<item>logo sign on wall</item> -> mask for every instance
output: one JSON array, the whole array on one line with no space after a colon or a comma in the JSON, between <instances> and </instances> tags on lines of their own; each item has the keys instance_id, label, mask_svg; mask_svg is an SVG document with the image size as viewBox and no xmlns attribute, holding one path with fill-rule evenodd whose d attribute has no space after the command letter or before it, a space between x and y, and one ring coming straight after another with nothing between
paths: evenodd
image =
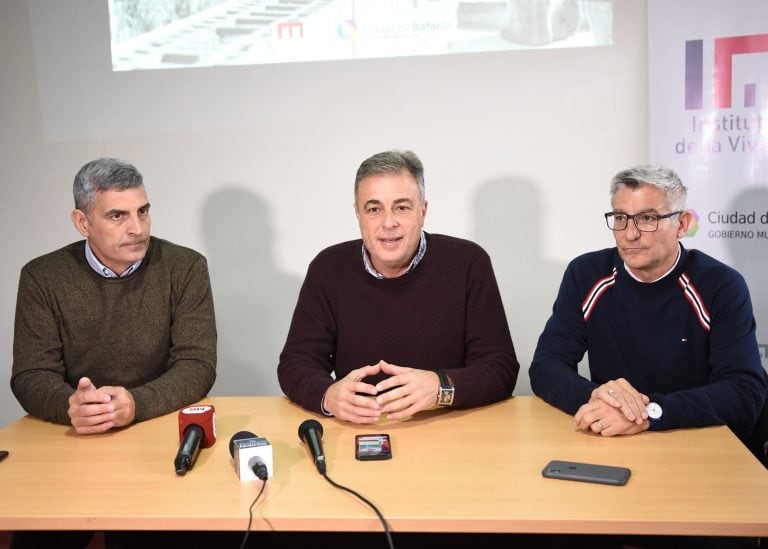
<instances>
[{"instance_id":1,"label":"logo sign on wall","mask_svg":"<svg viewBox=\"0 0 768 549\"><path fill-rule=\"evenodd\" d=\"M698 248L731 265L744 275L750 287L757 325L757 334L764 365L768 365L768 192L768 2L760 0L648 0L650 135L650 161L674 168L688 188L688 207L693 210L695 221L683 243L690 248Z\"/></svg>"}]
</instances>

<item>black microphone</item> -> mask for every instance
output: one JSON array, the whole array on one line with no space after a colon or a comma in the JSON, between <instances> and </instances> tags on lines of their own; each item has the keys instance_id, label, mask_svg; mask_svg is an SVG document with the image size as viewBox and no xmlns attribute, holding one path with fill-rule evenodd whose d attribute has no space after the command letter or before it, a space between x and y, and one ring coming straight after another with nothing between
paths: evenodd
<instances>
[{"instance_id":1,"label":"black microphone","mask_svg":"<svg viewBox=\"0 0 768 549\"><path fill-rule=\"evenodd\" d=\"M323 427L317 420L310 419L304 421L299 427L298 432L299 438L308 446L316 466L320 474L326 475L326 463L321 440L322 442Z\"/></svg>"},{"instance_id":2,"label":"black microphone","mask_svg":"<svg viewBox=\"0 0 768 549\"><path fill-rule=\"evenodd\" d=\"M183 438L179 450L174 461L175 470L177 475L184 475L193 465L198 455L201 443L204 437L204 430L200 425L194 424L189 424L184 431Z\"/></svg>"},{"instance_id":3,"label":"black microphone","mask_svg":"<svg viewBox=\"0 0 768 549\"><path fill-rule=\"evenodd\" d=\"M201 447L206 448L214 444L216 440L215 419L215 408L211 405L198 405L185 408L180 411L178 415L180 447L173 464L177 475L183 475L194 465Z\"/></svg>"},{"instance_id":4,"label":"black microphone","mask_svg":"<svg viewBox=\"0 0 768 549\"><path fill-rule=\"evenodd\" d=\"M264 482L271 476L272 462L272 448L266 439L248 431L239 431L231 437L229 446L230 454L234 460L236 470L241 481L253 480L253 475Z\"/></svg>"},{"instance_id":5,"label":"black microphone","mask_svg":"<svg viewBox=\"0 0 768 549\"><path fill-rule=\"evenodd\" d=\"M231 457L235 458L235 454L237 449L237 445L236 443L242 440L246 440L252 438L259 438L255 434L249 431L239 431L233 435L230 440L229 449Z\"/></svg>"}]
</instances>

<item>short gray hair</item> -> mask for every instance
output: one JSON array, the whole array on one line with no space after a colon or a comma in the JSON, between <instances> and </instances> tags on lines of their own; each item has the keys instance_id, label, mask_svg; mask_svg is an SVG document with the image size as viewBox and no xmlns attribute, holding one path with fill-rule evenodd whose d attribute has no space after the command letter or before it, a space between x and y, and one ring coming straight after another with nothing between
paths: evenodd
<instances>
[{"instance_id":1,"label":"short gray hair","mask_svg":"<svg viewBox=\"0 0 768 549\"><path fill-rule=\"evenodd\" d=\"M79 170L74 179L73 190L75 208L84 212L89 213L94 204L98 192L115 189L122 190L143 186L143 178L140 172L130 163L120 159L103 157L88 162Z\"/></svg>"},{"instance_id":2,"label":"short gray hair","mask_svg":"<svg viewBox=\"0 0 768 549\"><path fill-rule=\"evenodd\" d=\"M642 184L647 184L661 189L665 195L665 205L672 211L684 210L686 206L687 189L675 171L660 165L649 164L632 167L618 172L612 179L610 185L610 196L612 205L616 192L623 188L637 189Z\"/></svg>"},{"instance_id":3,"label":"short gray hair","mask_svg":"<svg viewBox=\"0 0 768 549\"><path fill-rule=\"evenodd\" d=\"M393 174L398 174L405 170L409 172L415 179L418 187L419 197L423 203L425 200L425 193L424 170L422 163L415 153L409 150L391 150L379 153L370 157L362 162L357 171L354 187L354 193L356 199L358 189L361 182L368 177L376 175Z\"/></svg>"}]
</instances>

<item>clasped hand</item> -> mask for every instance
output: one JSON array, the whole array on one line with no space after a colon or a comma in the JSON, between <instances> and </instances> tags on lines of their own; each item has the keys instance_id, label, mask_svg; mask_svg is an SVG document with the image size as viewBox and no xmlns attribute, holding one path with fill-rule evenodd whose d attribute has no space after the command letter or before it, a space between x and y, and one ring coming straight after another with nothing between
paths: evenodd
<instances>
[{"instance_id":1,"label":"clasped hand","mask_svg":"<svg viewBox=\"0 0 768 549\"><path fill-rule=\"evenodd\" d=\"M648 430L648 415L646 409L649 400L648 396L638 392L625 378L618 378L607 382L593 390L589 401L580 407L573 419L575 429L583 431L590 431L604 436L629 435Z\"/></svg>"},{"instance_id":2,"label":"clasped hand","mask_svg":"<svg viewBox=\"0 0 768 549\"><path fill-rule=\"evenodd\" d=\"M375 423L383 414L389 419L400 419L411 416L418 412L434 406L439 386L439 378L435 372L399 366L380 360L377 364L364 366L352 371L346 376L336 382L326 391L323 403L325 409L339 419L362 424ZM366 378L380 373L384 373L392 376L374 385L364 382Z\"/></svg>"},{"instance_id":3,"label":"clasped hand","mask_svg":"<svg viewBox=\"0 0 768 549\"><path fill-rule=\"evenodd\" d=\"M135 402L130 392L125 387L105 386L97 389L88 377L84 377L79 380L76 391L69 398L68 414L72 425L78 434L94 434L103 433L114 427L120 427L128 425L133 422L135 415Z\"/></svg>"}]
</instances>

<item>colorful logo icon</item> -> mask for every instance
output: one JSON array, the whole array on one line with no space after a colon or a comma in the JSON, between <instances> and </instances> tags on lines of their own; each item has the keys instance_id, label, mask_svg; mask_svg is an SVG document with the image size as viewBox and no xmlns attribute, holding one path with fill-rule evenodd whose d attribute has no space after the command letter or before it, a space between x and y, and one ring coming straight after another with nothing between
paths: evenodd
<instances>
[{"instance_id":1,"label":"colorful logo icon","mask_svg":"<svg viewBox=\"0 0 768 549\"><path fill-rule=\"evenodd\" d=\"M354 20L349 19L343 21L338 25L337 29L337 33L340 38L346 40L354 40L357 30L356 24Z\"/></svg>"},{"instance_id":2,"label":"colorful logo icon","mask_svg":"<svg viewBox=\"0 0 768 549\"><path fill-rule=\"evenodd\" d=\"M689 237L693 237L697 233L700 228L699 219L700 219L698 213L693 209L689 209L689 211L692 215L693 221L685 235L685 236Z\"/></svg>"}]
</instances>

